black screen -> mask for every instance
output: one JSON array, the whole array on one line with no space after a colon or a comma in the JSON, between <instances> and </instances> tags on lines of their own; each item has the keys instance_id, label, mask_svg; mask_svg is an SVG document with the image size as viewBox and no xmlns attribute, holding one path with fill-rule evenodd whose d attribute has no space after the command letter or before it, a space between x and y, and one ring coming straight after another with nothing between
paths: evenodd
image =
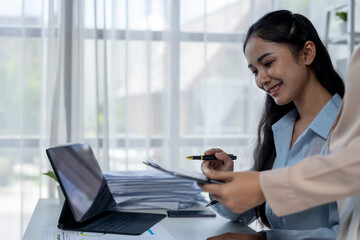
<instances>
[{"instance_id":1,"label":"black screen","mask_svg":"<svg viewBox=\"0 0 360 240\"><path fill-rule=\"evenodd\" d=\"M47 154L54 171L57 177L75 218L78 222L83 221L101 213L113 206L115 202L107 185L100 168L89 144L70 144L72 145L61 146L47 149Z\"/></svg>"}]
</instances>

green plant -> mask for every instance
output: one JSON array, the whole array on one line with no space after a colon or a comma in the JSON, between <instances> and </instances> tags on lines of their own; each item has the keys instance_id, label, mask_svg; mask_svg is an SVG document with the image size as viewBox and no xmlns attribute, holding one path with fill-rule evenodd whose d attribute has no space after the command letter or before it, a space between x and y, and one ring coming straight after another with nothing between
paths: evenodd
<instances>
[{"instance_id":1,"label":"green plant","mask_svg":"<svg viewBox=\"0 0 360 240\"><path fill-rule=\"evenodd\" d=\"M335 15L342 20L342 21L347 22L347 12L342 12L344 11L340 12L336 12Z\"/></svg>"},{"instance_id":2,"label":"green plant","mask_svg":"<svg viewBox=\"0 0 360 240\"><path fill-rule=\"evenodd\" d=\"M58 182L57 178L53 171L49 171L45 173L42 174L45 175L46 175L53 179L58 183Z\"/></svg>"}]
</instances>

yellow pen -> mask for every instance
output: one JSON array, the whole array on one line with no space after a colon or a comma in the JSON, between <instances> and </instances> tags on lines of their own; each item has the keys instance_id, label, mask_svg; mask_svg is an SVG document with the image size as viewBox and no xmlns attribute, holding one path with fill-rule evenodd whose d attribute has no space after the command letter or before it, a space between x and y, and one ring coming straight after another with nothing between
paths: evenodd
<instances>
[{"instance_id":1,"label":"yellow pen","mask_svg":"<svg viewBox=\"0 0 360 240\"><path fill-rule=\"evenodd\" d=\"M198 156L190 156L186 157L187 159L194 160L217 160L217 158L213 155L205 156L207 155L202 155ZM237 158L236 156L232 154L228 154L228 155L232 160L236 160Z\"/></svg>"}]
</instances>

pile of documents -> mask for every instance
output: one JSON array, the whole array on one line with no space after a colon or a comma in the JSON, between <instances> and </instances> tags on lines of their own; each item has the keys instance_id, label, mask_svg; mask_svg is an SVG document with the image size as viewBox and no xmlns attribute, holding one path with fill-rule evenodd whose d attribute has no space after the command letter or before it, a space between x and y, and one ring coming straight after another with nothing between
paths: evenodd
<instances>
[{"instance_id":1,"label":"pile of documents","mask_svg":"<svg viewBox=\"0 0 360 240\"><path fill-rule=\"evenodd\" d=\"M205 198L201 193L202 191L194 181L173 176L159 171L154 170L152 171L117 171L105 172L104 175L111 192L117 204L117 209L179 209L191 207L195 207L207 202Z\"/></svg>"}]
</instances>

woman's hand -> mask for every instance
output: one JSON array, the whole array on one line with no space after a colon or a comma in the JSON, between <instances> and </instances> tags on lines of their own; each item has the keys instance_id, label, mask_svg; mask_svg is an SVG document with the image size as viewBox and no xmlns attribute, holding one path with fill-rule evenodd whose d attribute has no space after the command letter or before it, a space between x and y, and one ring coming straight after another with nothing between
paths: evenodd
<instances>
[{"instance_id":1,"label":"woman's hand","mask_svg":"<svg viewBox=\"0 0 360 240\"><path fill-rule=\"evenodd\" d=\"M213 148L204 152L204 155L209 156L209 155L213 155L219 160L206 160L202 162L202 164L201 168L210 169L220 171L233 171L234 163L233 165L233 160L229 157L227 153L226 153L222 150L217 148Z\"/></svg>"},{"instance_id":2,"label":"woman's hand","mask_svg":"<svg viewBox=\"0 0 360 240\"><path fill-rule=\"evenodd\" d=\"M234 212L238 213L242 213L259 205L265 202L265 198L260 187L259 178L259 172L254 171L238 172L223 172L211 170L206 168L202 170L206 176L211 179L218 180L226 182L222 184L203 184L199 185L205 192L209 192L213 199L216 200L226 206Z\"/></svg>"},{"instance_id":3,"label":"woman's hand","mask_svg":"<svg viewBox=\"0 0 360 240\"><path fill-rule=\"evenodd\" d=\"M266 235L265 233L255 234L237 233L226 233L220 235L208 238L206 239L209 240L266 240Z\"/></svg>"}]
</instances>

